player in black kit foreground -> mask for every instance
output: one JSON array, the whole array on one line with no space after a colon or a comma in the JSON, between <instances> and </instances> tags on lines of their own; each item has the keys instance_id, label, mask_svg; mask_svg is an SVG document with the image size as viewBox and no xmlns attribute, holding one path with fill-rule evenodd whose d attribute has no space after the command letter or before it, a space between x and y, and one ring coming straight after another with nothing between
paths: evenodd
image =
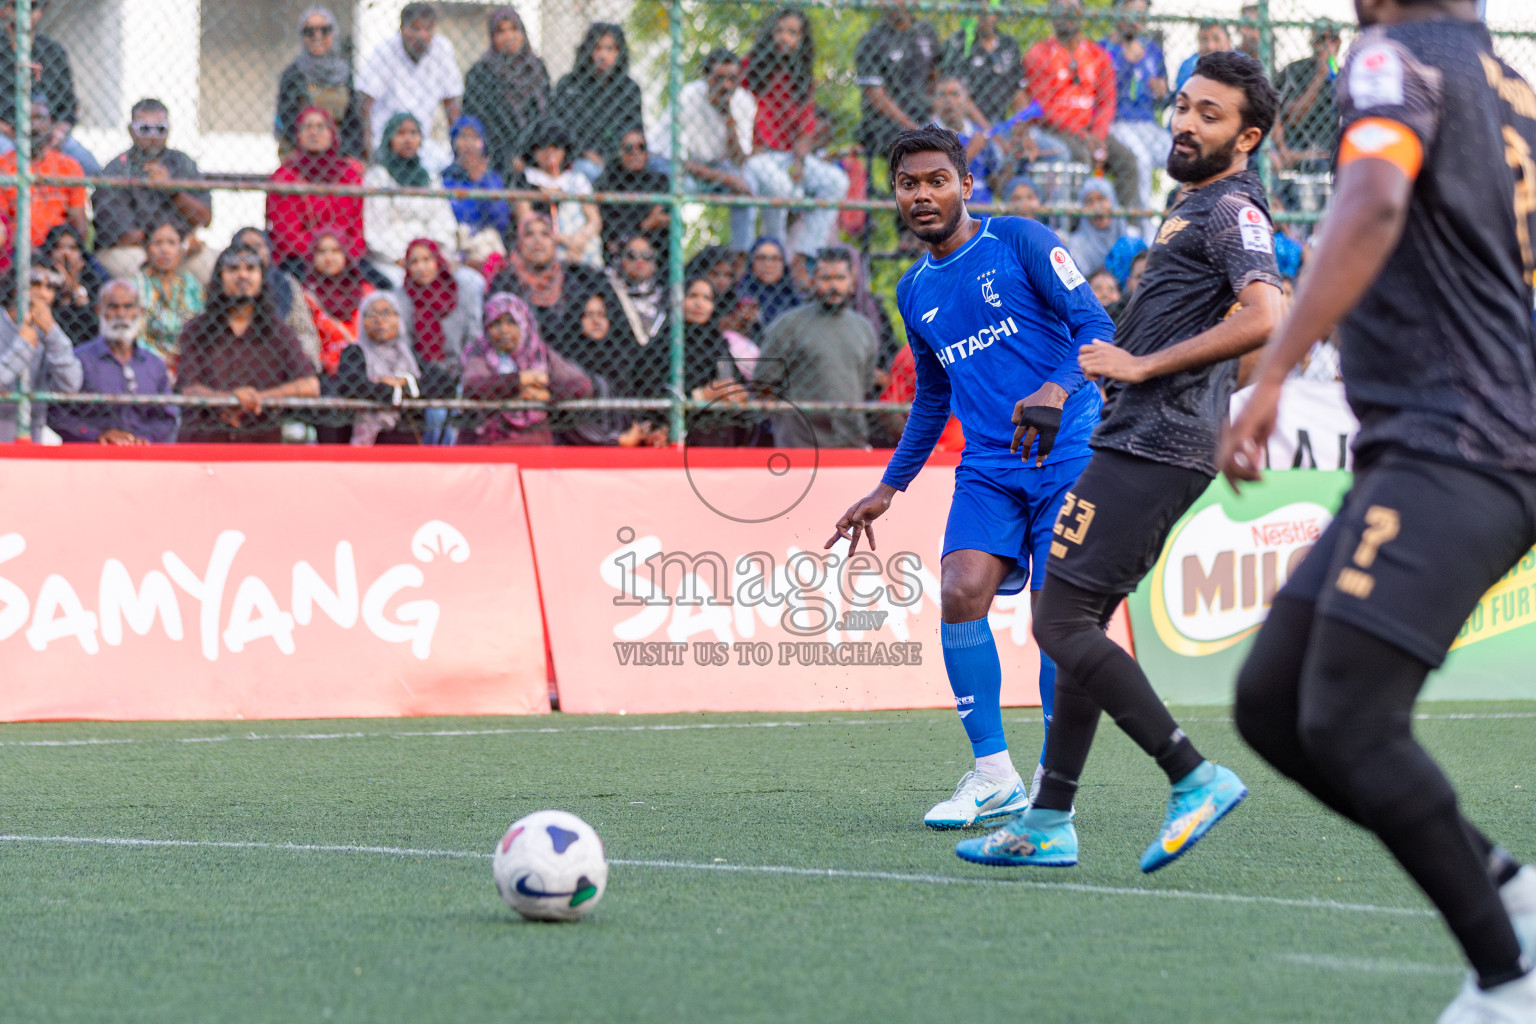
<instances>
[{"instance_id":1,"label":"player in black kit foreground","mask_svg":"<svg viewBox=\"0 0 1536 1024\"><path fill-rule=\"evenodd\" d=\"M1412 735L1411 710L1429 671L1438 666L1477 601L1536 543L1536 339L1531 320L1536 210L1536 93L1496 55L1473 0L1355 0L1362 31L1336 87L1343 128L1333 206L1291 314L1264 351L1254 396L1227 434L1219 456L1229 479L1256 480L1285 376L1315 341L1339 327L1346 394L1361 426L1355 445L1355 482L1336 517L1278 596L1239 676L1235 720L1244 738L1265 758L1335 811L1374 832L1437 907L1471 963L1472 975L1440 1018L1441 1024L1536 1023L1536 980L1529 957L1536 934L1536 870L1518 865L1461 815L1452 785Z\"/></svg>"}]
</instances>

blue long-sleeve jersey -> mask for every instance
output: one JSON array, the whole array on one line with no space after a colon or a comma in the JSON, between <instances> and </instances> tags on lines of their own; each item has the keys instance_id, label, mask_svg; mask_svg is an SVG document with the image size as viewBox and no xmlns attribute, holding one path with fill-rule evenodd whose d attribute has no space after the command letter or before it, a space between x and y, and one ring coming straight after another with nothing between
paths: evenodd
<instances>
[{"instance_id":1,"label":"blue long-sleeve jersey","mask_svg":"<svg viewBox=\"0 0 1536 1024\"><path fill-rule=\"evenodd\" d=\"M916 392L909 420L882 480L903 491L926 462L952 411L962 424L966 440L963 462L1017 465L1022 456L1008 452L1015 428L1011 420L1015 404L1047 382L1061 386L1070 395L1048 464L1089 455L1088 441L1101 416L1102 400L1097 388L1087 386L1078 364L1078 348L1095 340L1113 341L1114 326L1056 233L1036 221L1009 216L983 220L979 231L964 247L940 261L927 256L908 270L897 286L897 300L915 360Z\"/></svg>"}]
</instances>

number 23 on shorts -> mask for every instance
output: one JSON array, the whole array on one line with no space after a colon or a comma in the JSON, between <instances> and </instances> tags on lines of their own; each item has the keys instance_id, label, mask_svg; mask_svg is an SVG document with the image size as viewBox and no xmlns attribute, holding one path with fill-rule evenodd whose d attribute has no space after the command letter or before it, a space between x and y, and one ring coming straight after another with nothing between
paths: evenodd
<instances>
[{"instance_id":1,"label":"number 23 on shorts","mask_svg":"<svg viewBox=\"0 0 1536 1024\"><path fill-rule=\"evenodd\" d=\"M1096 514L1096 507L1094 503L1078 499L1075 494L1069 492L1059 512L1052 532L1061 539L1051 543L1051 555L1058 558L1065 557L1068 550L1062 540L1077 546L1081 544ZM1071 529L1067 528L1069 523L1074 524Z\"/></svg>"}]
</instances>

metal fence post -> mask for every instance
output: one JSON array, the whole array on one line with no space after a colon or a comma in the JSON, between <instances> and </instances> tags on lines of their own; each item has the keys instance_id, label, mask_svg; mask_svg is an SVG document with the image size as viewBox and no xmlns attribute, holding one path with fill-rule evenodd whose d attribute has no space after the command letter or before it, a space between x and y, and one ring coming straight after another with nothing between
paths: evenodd
<instances>
[{"instance_id":1,"label":"metal fence post","mask_svg":"<svg viewBox=\"0 0 1536 1024\"><path fill-rule=\"evenodd\" d=\"M669 11L670 44L668 60L668 94L670 134L669 143L671 170L669 185L671 199L668 232L668 269L671 310L669 338L671 395L669 436L673 444L683 444L686 425L684 403L687 398L684 350L683 293L683 168L679 116L679 96L682 85L683 7L681 0L671 0Z\"/></svg>"},{"instance_id":2,"label":"metal fence post","mask_svg":"<svg viewBox=\"0 0 1536 1024\"><path fill-rule=\"evenodd\" d=\"M1270 0L1257 0L1257 12L1259 35L1259 59L1271 81L1275 80L1273 25ZM1261 180L1267 193L1273 189L1273 170L1269 159L1259 158L1259 169ZM1267 153L1273 152L1272 142L1268 142L1264 148Z\"/></svg>"},{"instance_id":3,"label":"metal fence post","mask_svg":"<svg viewBox=\"0 0 1536 1024\"><path fill-rule=\"evenodd\" d=\"M16 326L20 331L29 318L31 262L31 182L32 139L31 98L33 94L31 0L15 0L15 32L16 54L14 119L17 187L16 216L11 242L14 254ZM30 393L36 390L36 382L24 377L17 388L22 394L16 410L18 439L25 429L30 437L31 408Z\"/></svg>"}]
</instances>

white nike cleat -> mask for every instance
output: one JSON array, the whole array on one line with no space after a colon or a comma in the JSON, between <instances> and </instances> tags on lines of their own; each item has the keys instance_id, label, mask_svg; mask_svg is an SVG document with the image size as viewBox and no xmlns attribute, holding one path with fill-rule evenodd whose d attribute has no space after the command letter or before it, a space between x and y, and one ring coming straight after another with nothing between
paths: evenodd
<instances>
[{"instance_id":1,"label":"white nike cleat","mask_svg":"<svg viewBox=\"0 0 1536 1024\"><path fill-rule=\"evenodd\" d=\"M956 829L989 822L1024 810L1028 803L1027 791L1020 776L1016 772L1009 779L997 779L976 771L970 771L963 776L951 797L930 809L924 817L924 824L935 829Z\"/></svg>"},{"instance_id":2,"label":"white nike cleat","mask_svg":"<svg viewBox=\"0 0 1536 1024\"><path fill-rule=\"evenodd\" d=\"M1526 955L1536 961L1536 867L1525 865L1499 889L1499 894L1514 927Z\"/></svg>"},{"instance_id":3,"label":"white nike cleat","mask_svg":"<svg viewBox=\"0 0 1536 1024\"><path fill-rule=\"evenodd\" d=\"M1436 1024L1536 1024L1536 972L1529 972L1523 977L1488 990L1480 989L1470 972L1457 996L1440 1016Z\"/></svg>"}]
</instances>

